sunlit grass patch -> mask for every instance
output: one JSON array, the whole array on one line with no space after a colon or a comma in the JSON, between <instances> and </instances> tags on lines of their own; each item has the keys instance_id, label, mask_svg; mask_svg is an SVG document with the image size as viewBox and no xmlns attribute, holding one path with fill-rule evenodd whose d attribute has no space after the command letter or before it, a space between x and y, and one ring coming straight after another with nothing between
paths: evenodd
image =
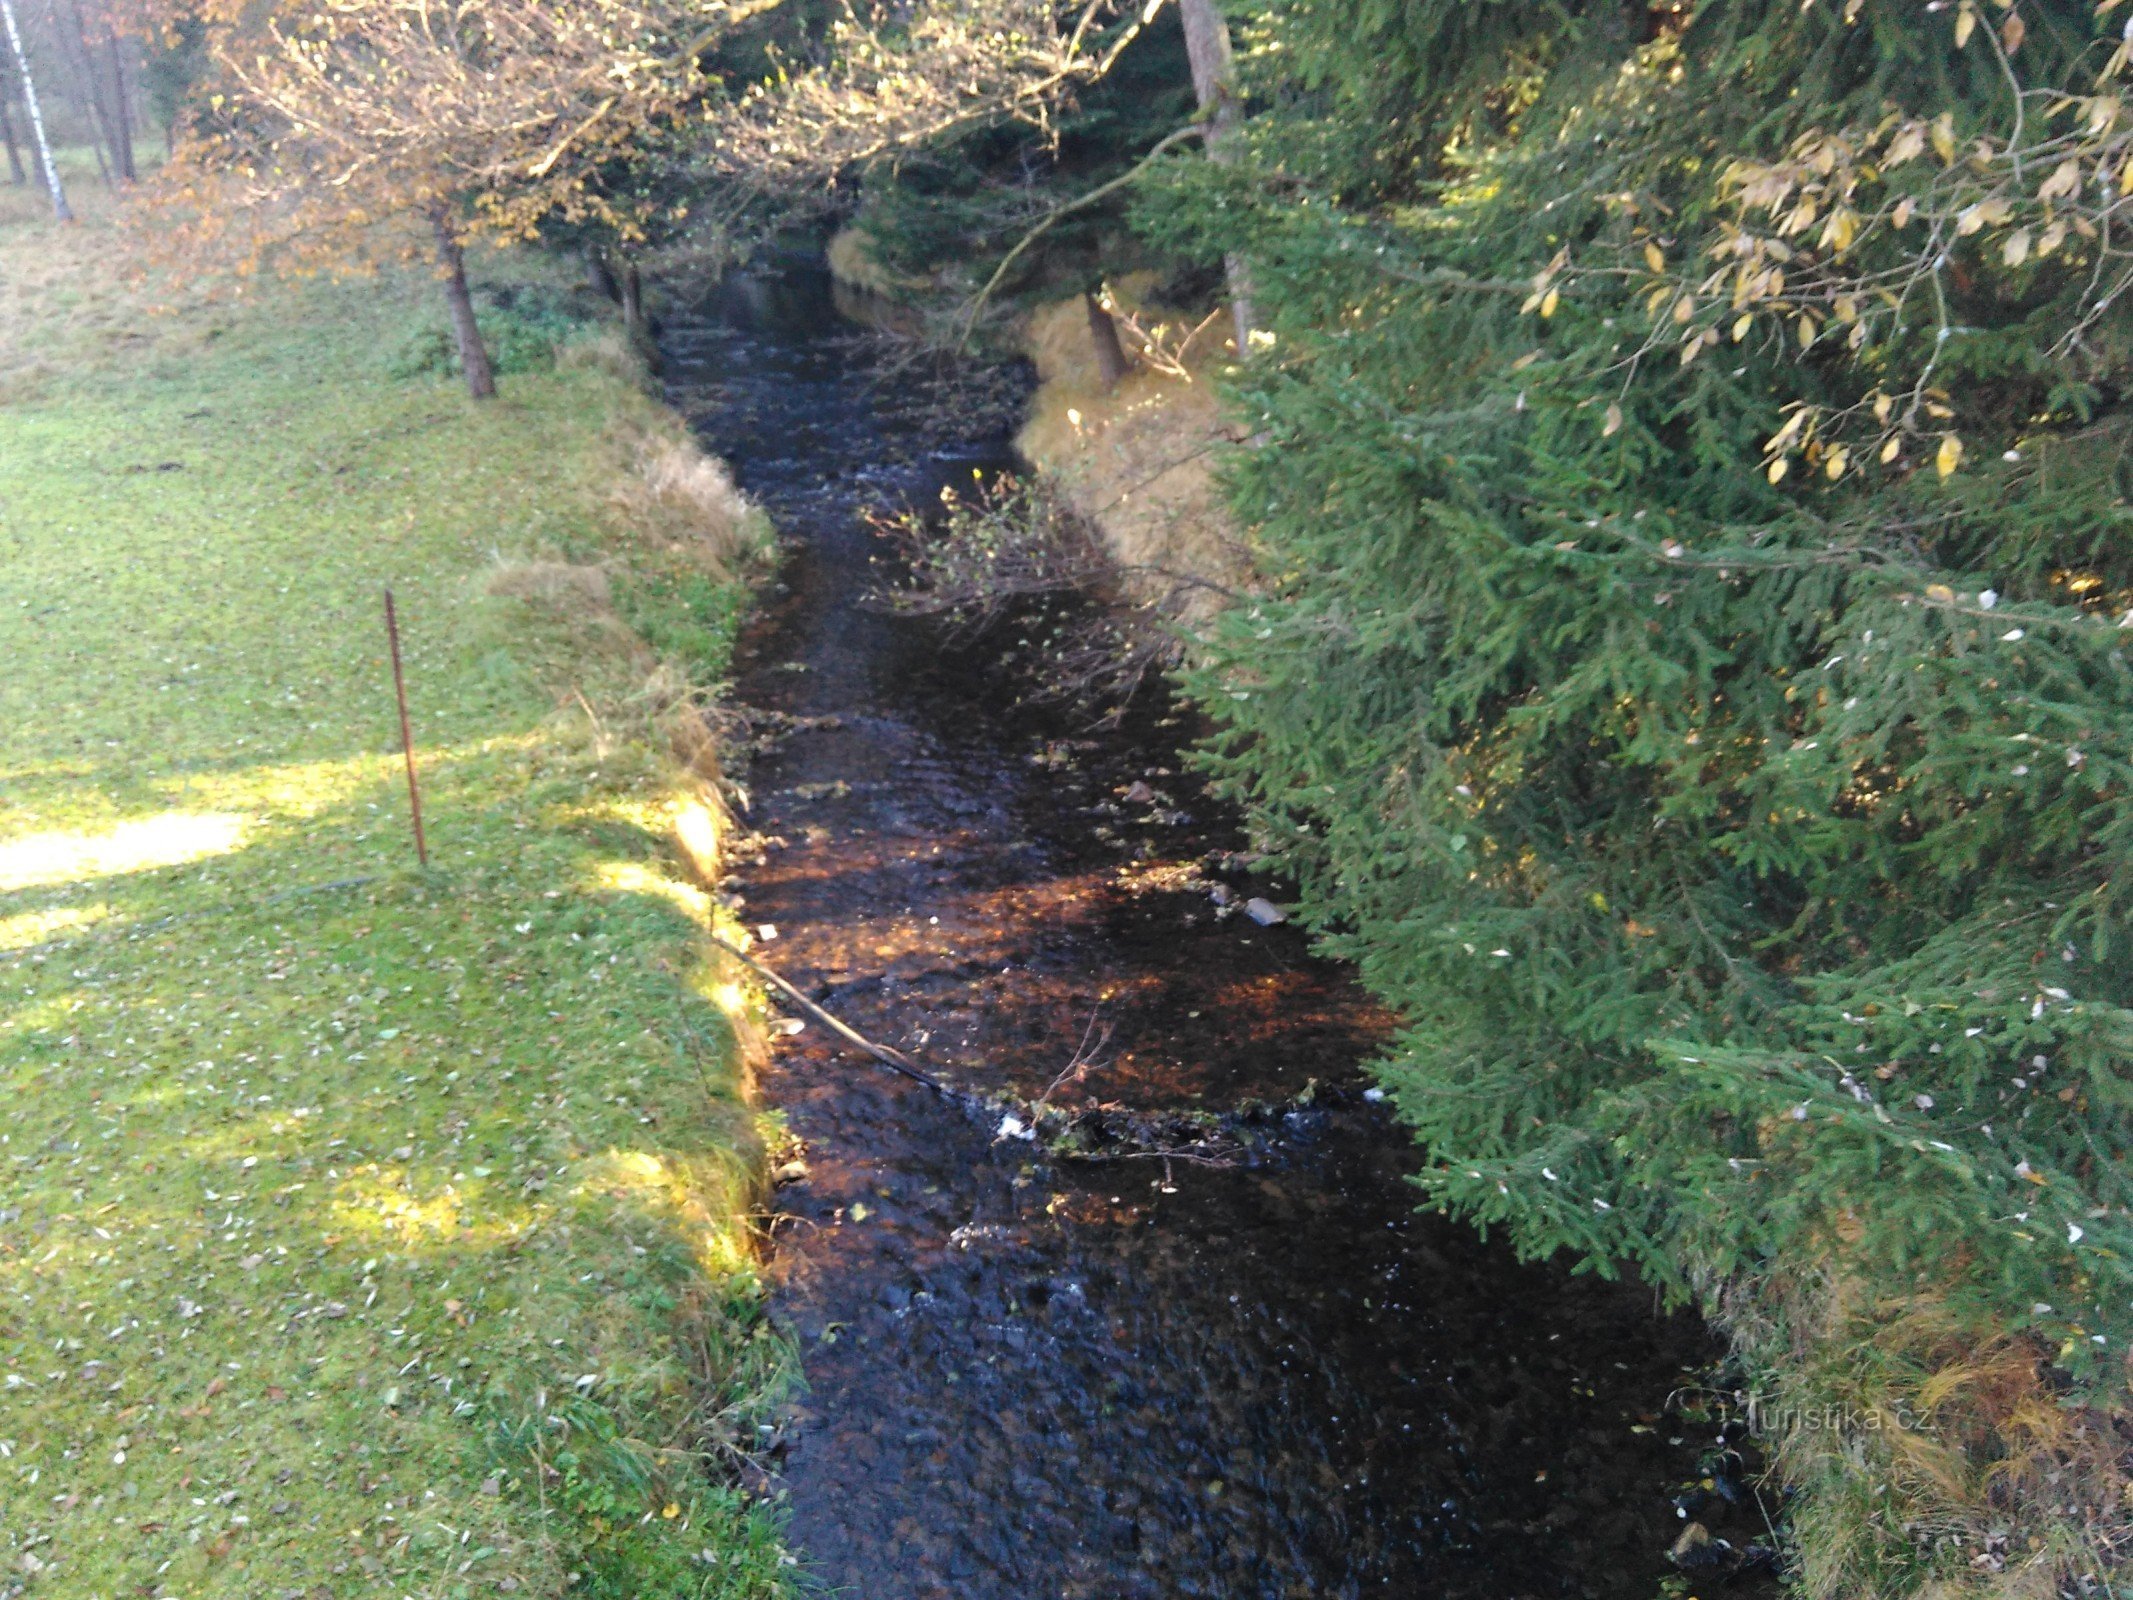
<instances>
[{"instance_id":1,"label":"sunlit grass patch","mask_svg":"<svg viewBox=\"0 0 2133 1600\"><path fill-rule=\"evenodd\" d=\"M628 475L671 428L636 388L596 361L519 373L483 408L434 376L393 377L384 353L425 316L433 285L418 279L258 288L245 304L180 308L143 362L53 361L0 413L0 1138L0 1585L70 1596L769 1595L788 1571L774 1518L725 1484L786 1379L786 1354L759 1319L747 1229L758 1137L734 1030L701 963L710 905L666 841L687 796L663 740L725 651L739 606L725 543L700 560L686 525L637 519ZM34 347L34 318L103 308L49 348L85 349L150 292L124 286L96 222L66 232L0 207L0 368ZM489 593L484 574L505 561L600 564L613 618L655 614L699 651L686 673L635 634ZM433 869L415 868L380 603L388 581L399 598ZM680 573L717 578L687 606L655 608Z\"/></svg>"}]
</instances>

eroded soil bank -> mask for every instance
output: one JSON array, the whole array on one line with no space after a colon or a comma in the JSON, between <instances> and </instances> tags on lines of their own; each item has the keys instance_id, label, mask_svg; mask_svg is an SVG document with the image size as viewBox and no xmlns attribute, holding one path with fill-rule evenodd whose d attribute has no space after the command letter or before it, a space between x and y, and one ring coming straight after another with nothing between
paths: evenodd
<instances>
[{"instance_id":1,"label":"eroded soil bank","mask_svg":"<svg viewBox=\"0 0 2133 1600\"><path fill-rule=\"evenodd\" d=\"M1101 1065L1056 1096L1150 1107L1310 1103L1263 1118L1249 1162L1227 1171L1140 1160L1063 1167L810 1028L781 1042L767 1091L805 1145L805 1173L780 1190L777 1307L802 1336L810 1393L781 1450L797 1541L828 1585L868 1598L1650 1595L1681 1522L1672 1497L1713 1443L1668 1403L1713 1351L1694 1325L1657 1318L1645 1293L1515 1263L1461 1226L1413 1214L1414 1147L1366 1097L1358 1069L1385 1025L1342 970L1313 960L1296 932L1219 914L1211 891L1268 892L1234 861L1245 840L1181 769L1177 728L1153 706L1125 731L1093 735L1013 709L982 654L945 652L935 631L863 608L879 546L861 511L881 496L920 503L1003 463L1013 404L975 401L834 315L825 279L793 275L728 281L667 329L671 393L792 544L781 591L744 646L738 694L765 742L746 779L769 851L740 885L747 921L777 929L760 953L831 1010L964 1084L1041 1095L1088 1041Z\"/></svg>"}]
</instances>

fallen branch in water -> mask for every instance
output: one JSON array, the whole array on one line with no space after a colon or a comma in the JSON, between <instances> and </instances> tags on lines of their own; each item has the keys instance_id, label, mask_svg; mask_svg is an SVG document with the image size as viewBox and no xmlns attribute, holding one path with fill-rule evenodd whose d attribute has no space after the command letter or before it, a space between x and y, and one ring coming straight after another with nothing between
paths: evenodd
<instances>
[{"instance_id":1,"label":"fallen branch in water","mask_svg":"<svg viewBox=\"0 0 2133 1600\"><path fill-rule=\"evenodd\" d=\"M817 1003L782 976L715 934L709 934L712 944L737 960L839 1037L885 1067L988 1119L1000 1115L1002 1137L1024 1137L1039 1141L1057 1159L1096 1162L1161 1156L1203 1166L1237 1166L1245 1152L1244 1142L1222 1125L1224 1120L1200 1111L1140 1112L1110 1105L1071 1112L1004 1094L983 1095L951 1085L894 1048L872 1040ZM1087 1037L1068 1073L1085 1064Z\"/></svg>"},{"instance_id":2,"label":"fallen branch in water","mask_svg":"<svg viewBox=\"0 0 2133 1600\"><path fill-rule=\"evenodd\" d=\"M975 1109L995 1109L989 1101L967 1091L960 1090L929 1073L900 1052L867 1038L818 1004L783 977L713 933L710 942L739 961L843 1039L887 1067L945 1097Z\"/></svg>"}]
</instances>

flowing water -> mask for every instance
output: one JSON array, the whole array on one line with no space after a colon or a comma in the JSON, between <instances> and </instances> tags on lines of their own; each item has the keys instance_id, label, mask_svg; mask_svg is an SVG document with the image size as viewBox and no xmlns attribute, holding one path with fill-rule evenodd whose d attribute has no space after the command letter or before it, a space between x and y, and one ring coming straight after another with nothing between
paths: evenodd
<instances>
[{"instance_id":1,"label":"flowing water","mask_svg":"<svg viewBox=\"0 0 2133 1600\"><path fill-rule=\"evenodd\" d=\"M865 1600L1339 1596L1651 1595L1681 1520L1672 1498L1713 1440L1667 1407L1712 1351L1697 1328L1656 1316L1647 1293L1517 1263L1461 1225L1413 1213L1415 1153L1358 1073L1387 1027L1344 970L1312 959L1300 934L1220 911L1214 897L1277 893L1247 872L1235 823L1183 770L1178 721L1153 705L1112 733L1017 709L988 656L864 607L880 547L862 512L882 499L919 505L1006 463L1011 404L891 358L889 343L839 319L817 274L731 279L673 317L664 337L672 397L775 519L790 548L781 584L743 648L736 695L769 737L744 777L768 851L740 882L747 923L776 928L760 954L834 1013L964 1085L1039 1096L1078 1058L1096 1064L1054 1091L1057 1103L1221 1109L1261 1103L1248 1162L1221 1170L1153 1160L1064 1165L809 1027L780 1041L765 1089L805 1149L778 1195L774 1309L801 1337L809 1390L777 1460L797 1542L824 1583Z\"/></svg>"}]
</instances>

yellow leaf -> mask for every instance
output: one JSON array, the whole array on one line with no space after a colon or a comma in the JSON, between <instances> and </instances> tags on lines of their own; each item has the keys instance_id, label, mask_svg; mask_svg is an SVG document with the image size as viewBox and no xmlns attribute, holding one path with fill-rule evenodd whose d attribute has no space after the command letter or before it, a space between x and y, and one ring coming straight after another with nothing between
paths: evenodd
<instances>
[{"instance_id":1,"label":"yellow leaf","mask_svg":"<svg viewBox=\"0 0 2133 1600\"><path fill-rule=\"evenodd\" d=\"M1737 343L1743 340L1752 327L1753 319L1752 314L1744 314L1734 321L1732 331L1732 340Z\"/></svg>"},{"instance_id":2,"label":"yellow leaf","mask_svg":"<svg viewBox=\"0 0 2133 1600\"><path fill-rule=\"evenodd\" d=\"M1766 471L1766 476L1769 482L1774 485L1780 482L1786 475L1789 469L1789 458L1781 456L1771 461Z\"/></svg>"},{"instance_id":3,"label":"yellow leaf","mask_svg":"<svg viewBox=\"0 0 2133 1600\"><path fill-rule=\"evenodd\" d=\"M1611 403L1607 408L1603 424L1603 437L1611 436L1619 430L1623 423L1623 414L1619 403Z\"/></svg>"},{"instance_id":4,"label":"yellow leaf","mask_svg":"<svg viewBox=\"0 0 2133 1600\"><path fill-rule=\"evenodd\" d=\"M2047 201L2056 200L2074 195L2078 190L2080 183L2080 160L2076 157L2067 157L2038 188L2038 198Z\"/></svg>"},{"instance_id":5,"label":"yellow leaf","mask_svg":"<svg viewBox=\"0 0 2133 1600\"><path fill-rule=\"evenodd\" d=\"M678 1503L670 1502L663 1509L661 1514L664 1519L671 1520L679 1517L681 1509Z\"/></svg>"},{"instance_id":6,"label":"yellow leaf","mask_svg":"<svg viewBox=\"0 0 2133 1600\"><path fill-rule=\"evenodd\" d=\"M1840 445L1831 449L1824 458L1823 466L1826 476L1833 481L1842 476L1848 462L1848 449Z\"/></svg>"},{"instance_id":7,"label":"yellow leaf","mask_svg":"<svg viewBox=\"0 0 2133 1600\"><path fill-rule=\"evenodd\" d=\"M1644 258L1650 270L1655 274L1663 271L1665 266L1665 257L1657 243L1649 240L1644 244Z\"/></svg>"},{"instance_id":8,"label":"yellow leaf","mask_svg":"<svg viewBox=\"0 0 2133 1600\"><path fill-rule=\"evenodd\" d=\"M1892 168L1912 159L1923 152L1926 142L1926 134L1922 124L1912 123L1900 128L1884 153L1882 160L1883 168Z\"/></svg>"},{"instance_id":9,"label":"yellow leaf","mask_svg":"<svg viewBox=\"0 0 2133 1600\"><path fill-rule=\"evenodd\" d=\"M1936 469L1940 477L1944 479L1954 473L1959 467L1963 453L1963 446L1958 436L1952 433L1944 436L1935 458Z\"/></svg>"},{"instance_id":10,"label":"yellow leaf","mask_svg":"<svg viewBox=\"0 0 2133 1600\"><path fill-rule=\"evenodd\" d=\"M2019 13L2011 11L2002 24L2000 33L2003 50L2010 56L2019 50L2026 36L2026 24Z\"/></svg>"},{"instance_id":11,"label":"yellow leaf","mask_svg":"<svg viewBox=\"0 0 2133 1600\"><path fill-rule=\"evenodd\" d=\"M1902 438L1898 435L1892 434L1885 442L1880 452L1879 458L1883 465L1894 460L1900 451Z\"/></svg>"},{"instance_id":12,"label":"yellow leaf","mask_svg":"<svg viewBox=\"0 0 2133 1600\"><path fill-rule=\"evenodd\" d=\"M1540 314L1544 319L1552 317L1559 304L1559 292L1551 288L1543 297L1540 303L1539 310Z\"/></svg>"},{"instance_id":13,"label":"yellow leaf","mask_svg":"<svg viewBox=\"0 0 2133 1600\"><path fill-rule=\"evenodd\" d=\"M2017 230L2007 238L2002 248L2002 260L2008 267L2020 267L2029 257L2031 245L2031 235L2027 228Z\"/></svg>"},{"instance_id":14,"label":"yellow leaf","mask_svg":"<svg viewBox=\"0 0 2133 1600\"><path fill-rule=\"evenodd\" d=\"M1685 323L1690 320L1696 305L1693 296L1684 295L1675 304L1672 311L1672 318L1678 324Z\"/></svg>"},{"instance_id":15,"label":"yellow leaf","mask_svg":"<svg viewBox=\"0 0 2133 1600\"><path fill-rule=\"evenodd\" d=\"M1944 584L1931 584L1925 589L1926 598L1944 604L1953 603L1955 596L1952 588Z\"/></svg>"},{"instance_id":16,"label":"yellow leaf","mask_svg":"<svg viewBox=\"0 0 2133 1600\"><path fill-rule=\"evenodd\" d=\"M1818 331L1817 325L1811 317L1804 313L1798 319L1797 334L1800 345L1804 348L1812 345Z\"/></svg>"},{"instance_id":17,"label":"yellow leaf","mask_svg":"<svg viewBox=\"0 0 2133 1600\"><path fill-rule=\"evenodd\" d=\"M1936 151L1945 164L1952 162L1956 153L1952 112L1944 112L1929 126L1929 135Z\"/></svg>"},{"instance_id":18,"label":"yellow leaf","mask_svg":"<svg viewBox=\"0 0 2133 1600\"><path fill-rule=\"evenodd\" d=\"M1898 202L1890 217L1892 226L1900 230L1908 226L1915 211L1915 203L1912 197L1906 196Z\"/></svg>"},{"instance_id":19,"label":"yellow leaf","mask_svg":"<svg viewBox=\"0 0 2133 1600\"><path fill-rule=\"evenodd\" d=\"M1873 399L1872 409L1877 423L1885 425L1893 409L1893 398L1886 393L1877 391Z\"/></svg>"},{"instance_id":20,"label":"yellow leaf","mask_svg":"<svg viewBox=\"0 0 2133 1600\"><path fill-rule=\"evenodd\" d=\"M1977 24L1978 16L1975 7L1966 1L1959 10L1955 26L1954 39L1958 49L1966 46Z\"/></svg>"}]
</instances>

